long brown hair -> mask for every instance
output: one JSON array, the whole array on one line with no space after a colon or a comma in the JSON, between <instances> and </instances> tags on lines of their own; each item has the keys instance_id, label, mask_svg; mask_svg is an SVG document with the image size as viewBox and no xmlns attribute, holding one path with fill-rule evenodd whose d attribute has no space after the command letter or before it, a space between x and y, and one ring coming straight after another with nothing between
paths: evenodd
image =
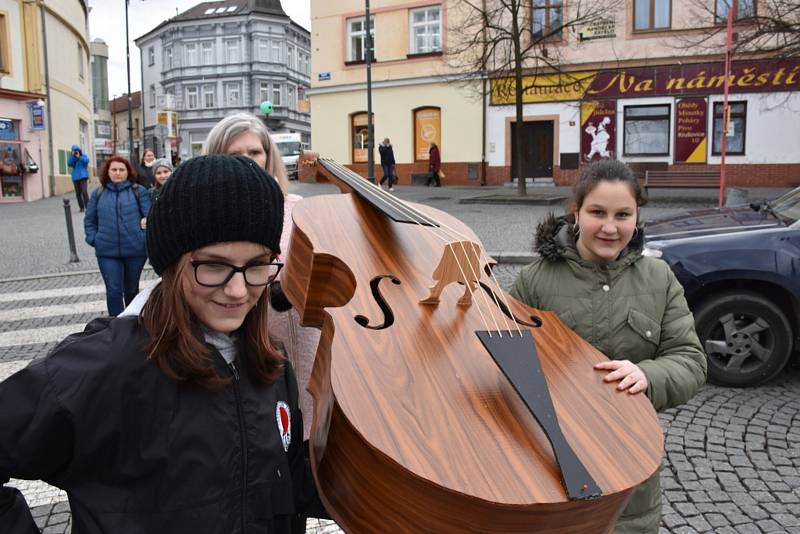
<instances>
[{"instance_id":1,"label":"long brown hair","mask_svg":"<svg viewBox=\"0 0 800 534\"><path fill-rule=\"evenodd\" d=\"M215 369L211 352L203 341L198 320L187 304L182 276L187 262L179 261L164 270L161 281L153 290L142 310L142 320L151 337L147 350L148 357L153 360L166 375L175 380L190 382L210 391L218 391L230 382L230 378L221 377ZM239 347L248 371L257 383L266 385L274 383L283 371L284 358L271 344L268 332L269 289L263 292L256 305L247 315L239 331Z\"/></svg>"},{"instance_id":2,"label":"long brown hair","mask_svg":"<svg viewBox=\"0 0 800 534\"><path fill-rule=\"evenodd\" d=\"M119 162L124 164L127 170L128 174L127 180L133 183L138 183L137 175L130 162L127 158L117 155L113 155L106 160L101 170L99 178L100 184L103 186L107 185L110 181L109 174L110 165L115 162Z\"/></svg>"}]
</instances>

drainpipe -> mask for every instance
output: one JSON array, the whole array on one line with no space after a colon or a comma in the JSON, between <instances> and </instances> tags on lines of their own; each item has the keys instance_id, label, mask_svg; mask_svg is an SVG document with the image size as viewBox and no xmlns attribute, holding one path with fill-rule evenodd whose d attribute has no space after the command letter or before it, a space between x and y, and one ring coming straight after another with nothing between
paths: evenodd
<instances>
[{"instance_id":1,"label":"drainpipe","mask_svg":"<svg viewBox=\"0 0 800 534\"><path fill-rule=\"evenodd\" d=\"M49 166L49 185L50 191L48 196L53 196L55 193L55 176L53 140L52 123L52 108L51 89L48 54L46 23L46 16L44 0L40 0L40 9L43 43L43 49L47 103L46 107L47 117L48 146Z\"/></svg>"}]
</instances>

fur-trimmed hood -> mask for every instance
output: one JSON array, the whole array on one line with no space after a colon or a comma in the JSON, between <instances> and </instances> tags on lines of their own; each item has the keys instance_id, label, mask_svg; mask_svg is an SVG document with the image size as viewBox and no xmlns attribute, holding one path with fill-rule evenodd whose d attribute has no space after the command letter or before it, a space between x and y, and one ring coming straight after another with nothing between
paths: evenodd
<instances>
[{"instance_id":1,"label":"fur-trimmed hood","mask_svg":"<svg viewBox=\"0 0 800 534\"><path fill-rule=\"evenodd\" d=\"M575 227L567 221L565 216L555 216L551 211L537 226L534 244L534 250L540 254L546 261L555 262L568 256L578 259L580 258L575 245L576 240ZM630 257L631 262L640 257L644 246L644 230L643 226L638 226L637 231L628 245L622 252L616 263Z\"/></svg>"}]
</instances>

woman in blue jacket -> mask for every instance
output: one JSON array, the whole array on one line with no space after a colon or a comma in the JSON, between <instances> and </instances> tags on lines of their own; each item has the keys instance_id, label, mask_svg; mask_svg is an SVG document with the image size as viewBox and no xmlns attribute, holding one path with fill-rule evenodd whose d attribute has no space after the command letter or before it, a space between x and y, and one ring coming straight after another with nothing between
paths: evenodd
<instances>
[{"instance_id":1,"label":"woman in blue jacket","mask_svg":"<svg viewBox=\"0 0 800 534\"><path fill-rule=\"evenodd\" d=\"M80 212L84 212L88 202L88 198L87 187L89 175L88 165L90 160L88 156L84 154L78 145L71 146L71 154L67 161L67 165L72 168L71 176L73 183Z\"/></svg>"},{"instance_id":2,"label":"woman in blue jacket","mask_svg":"<svg viewBox=\"0 0 800 534\"><path fill-rule=\"evenodd\" d=\"M100 176L100 187L94 190L89 200L84 223L86 243L95 248L99 268L105 282L108 313L114 317L124 310L123 299L126 304L131 302L138 292L139 279L147 257L145 243L145 219L150 209L150 195L136 183L136 176L129 161L121 156L113 156L106 161Z\"/></svg>"}]
</instances>

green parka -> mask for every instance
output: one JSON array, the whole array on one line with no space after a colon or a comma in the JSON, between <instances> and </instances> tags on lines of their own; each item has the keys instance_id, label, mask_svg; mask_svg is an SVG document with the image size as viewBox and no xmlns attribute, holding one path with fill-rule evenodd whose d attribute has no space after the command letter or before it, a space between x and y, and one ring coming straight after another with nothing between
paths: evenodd
<instances>
[{"instance_id":1,"label":"green parka","mask_svg":"<svg viewBox=\"0 0 800 534\"><path fill-rule=\"evenodd\" d=\"M658 412L688 401L705 381L707 370L706 357L695 331L693 317L684 298L683 289L666 263L659 259L642 256L643 233L640 229L616 261L603 266L584 260L578 254L572 227L563 219L551 216L538 226L535 247L540 256L522 270L510 292L515 298L533 307L555 312L564 323L612 360L628 360L638 365L646 376L648 383L646 394ZM616 526L615 533L658 533L661 511L660 470L636 490Z\"/></svg>"}]
</instances>

